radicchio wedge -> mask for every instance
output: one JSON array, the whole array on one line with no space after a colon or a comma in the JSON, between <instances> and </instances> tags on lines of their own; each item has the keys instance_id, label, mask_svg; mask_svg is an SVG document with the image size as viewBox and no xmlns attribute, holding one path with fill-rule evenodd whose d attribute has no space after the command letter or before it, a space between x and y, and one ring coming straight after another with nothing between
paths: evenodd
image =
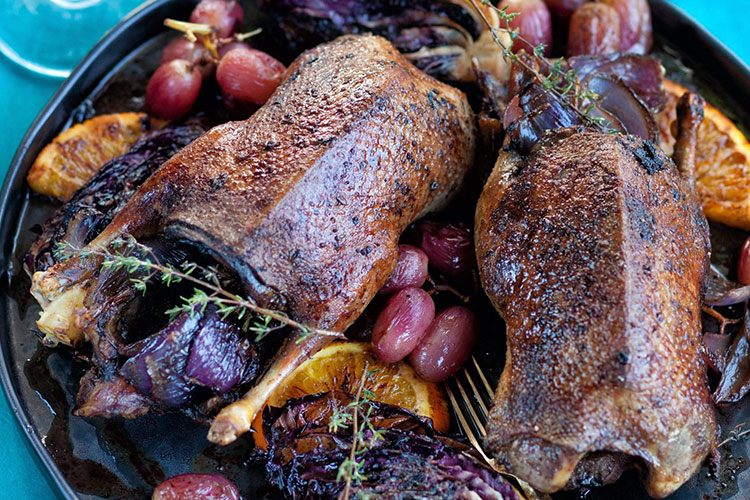
<instances>
[{"instance_id":1,"label":"radicchio wedge","mask_svg":"<svg viewBox=\"0 0 750 500\"><path fill-rule=\"evenodd\" d=\"M350 498L418 499L469 498L479 500L521 500L520 496L504 477L483 465L470 447L456 440L437 433L428 421L396 406L369 401L366 406L373 428L364 431L367 440L376 428L381 434L381 439L373 439L358 457L365 480L351 484ZM266 467L268 480L281 491L285 499L337 499L344 488L344 482L337 480L339 466L349 455L352 444L352 430L350 425L333 430L328 426L333 411L351 411L346 408L353 400L352 396L339 392L329 392L289 401L283 408L270 408L264 416L264 432L269 444L269 460Z\"/></svg>"}]
</instances>

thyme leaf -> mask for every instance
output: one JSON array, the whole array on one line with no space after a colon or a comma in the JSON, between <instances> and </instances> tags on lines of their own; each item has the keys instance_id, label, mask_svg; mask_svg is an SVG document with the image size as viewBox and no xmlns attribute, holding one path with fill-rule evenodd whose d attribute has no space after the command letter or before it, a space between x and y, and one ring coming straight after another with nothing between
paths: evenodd
<instances>
[{"instance_id":1,"label":"thyme leaf","mask_svg":"<svg viewBox=\"0 0 750 500\"><path fill-rule=\"evenodd\" d=\"M131 275L130 282L137 291L145 295L149 282L154 279L158 279L167 286L184 281L195 284L192 295L180 298L182 302L165 311L171 320L184 313L194 314L198 311L203 312L209 304L213 304L224 319L235 314L239 320L245 319L244 329L254 333L256 341L260 340L270 333L289 326L298 332L298 342L313 334L344 338L342 333L311 327L291 319L284 312L262 307L249 297L243 297L229 291L223 286L217 269L213 267L204 267L192 262L183 262L177 267L161 263L151 248L137 241L131 235L125 234L115 239L106 247L79 249L66 242L58 246L55 251L63 260L77 254L82 259L96 257L101 260L100 268L104 271L123 271Z\"/></svg>"},{"instance_id":2,"label":"thyme leaf","mask_svg":"<svg viewBox=\"0 0 750 500\"><path fill-rule=\"evenodd\" d=\"M497 14L501 26L494 26L476 0L471 0L472 5L487 27L494 41L502 50L503 56L506 60L517 62L540 82L544 90L550 92L558 98L562 104L574 112L588 124L605 132L609 133L616 132L603 117L592 117L591 113L596 107L595 103L599 96L588 89L576 93L577 71L572 69L565 71L561 59L550 61L544 56L545 44L533 45L521 35L518 30L511 27L510 23L519 13L507 12L507 6L500 8L496 7L488 0L479 0L481 5L491 9ZM521 58L512 52L513 45L517 41L523 41L527 46L533 47L531 56L541 63L540 66L549 67L549 74L545 76ZM504 42L498 33L506 33L510 39L510 43ZM579 108L578 103L588 106L584 109Z\"/></svg>"}]
</instances>

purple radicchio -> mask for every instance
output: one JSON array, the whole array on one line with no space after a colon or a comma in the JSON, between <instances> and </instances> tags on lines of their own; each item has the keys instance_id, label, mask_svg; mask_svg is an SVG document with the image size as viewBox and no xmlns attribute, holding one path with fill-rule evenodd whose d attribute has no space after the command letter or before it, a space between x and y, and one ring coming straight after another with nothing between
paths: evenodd
<instances>
[{"instance_id":1,"label":"purple radicchio","mask_svg":"<svg viewBox=\"0 0 750 500\"><path fill-rule=\"evenodd\" d=\"M514 488L499 474L481 464L470 447L435 431L429 421L396 406L368 401L371 424L382 432L382 439L373 439L358 456L365 479L351 485L350 498L406 499L411 498L429 499L462 498L508 500L520 500ZM264 416L264 432L268 440L270 459L267 464L268 480L281 491L286 499L338 499L345 482L337 480L339 466L349 455L352 444L352 426L339 427L335 430L329 428L329 420L335 409L342 409L352 402L352 397L346 393L334 392L308 396L288 402L283 408L270 408ZM365 430L363 438L368 440L373 430Z\"/></svg>"}]
</instances>

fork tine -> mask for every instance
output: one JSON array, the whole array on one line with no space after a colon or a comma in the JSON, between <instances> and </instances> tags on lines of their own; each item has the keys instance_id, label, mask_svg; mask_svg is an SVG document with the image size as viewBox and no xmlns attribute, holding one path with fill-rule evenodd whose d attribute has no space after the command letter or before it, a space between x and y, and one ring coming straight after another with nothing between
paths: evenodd
<instances>
[{"instance_id":1,"label":"fork tine","mask_svg":"<svg viewBox=\"0 0 750 500\"><path fill-rule=\"evenodd\" d=\"M469 371L465 368L463 368L463 374L472 390L476 400L482 413L483 420L487 420L489 414L487 406L484 401L480 394L474 381Z\"/></svg>"},{"instance_id":2,"label":"fork tine","mask_svg":"<svg viewBox=\"0 0 750 500\"><path fill-rule=\"evenodd\" d=\"M491 387L486 378L483 371L480 366L475 357L472 355L471 359L480 379L488 397L491 402L494 397L494 392Z\"/></svg>"},{"instance_id":3,"label":"fork tine","mask_svg":"<svg viewBox=\"0 0 750 500\"><path fill-rule=\"evenodd\" d=\"M474 432L458 402L453 389L446 382L445 387L460 426L470 443L481 456L491 467L496 469L497 467L494 461L486 456ZM468 403L466 407L470 407Z\"/></svg>"},{"instance_id":4,"label":"fork tine","mask_svg":"<svg viewBox=\"0 0 750 500\"><path fill-rule=\"evenodd\" d=\"M460 379L456 377L454 380L463 398L464 404L471 417L473 418L473 422L482 438L486 435L486 430L482 420L479 417L470 403L471 399L464 389L463 385L461 384Z\"/></svg>"}]
</instances>

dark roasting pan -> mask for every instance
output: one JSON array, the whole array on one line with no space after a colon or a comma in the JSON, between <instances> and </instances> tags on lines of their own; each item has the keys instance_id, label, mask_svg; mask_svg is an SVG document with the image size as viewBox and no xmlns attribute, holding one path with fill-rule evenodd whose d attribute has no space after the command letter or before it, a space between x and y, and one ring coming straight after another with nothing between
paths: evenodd
<instances>
[{"instance_id":1,"label":"dark roasting pan","mask_svg":"<svg viewBox=\"0 0 750 500\"><path fill-rule=\"evenodd\" d=\"M44 350L31 332L39 309L28 293L29 280L22 271L20 259L35 235L29 229L46 219L54 205L30 194L24 176L37 154L74 116L138 108L143 104L134 96L143 95L143 89L156 60L153 48L165 39L162 21L165 17L186 19L196 0L154 0L137 10L106 34L71 74L31 126L14 157L0 195L0 235L3 277L0 301L0 379L33 455L62 499L148 498L154 486L168 476L187 471L220 472L236 482L247 498L273 498L273 494L263 491L262 466L246 459L252 446L247 436L228 448L218 448L205 441L206 429L176 415L142 417L135 421L89 421L69 415L77 385L77 367L68 350ZM750 69L705 30L665 0L651 0L658 48L671 76L698 90L748 132L750 127ZM708 466L670 498L674 500L714 499L727 500L747 500L750 496L750 442L744 441L723 448L719 475L710 474ZM586 498L601 500L648 499L633 471L614 485L603 489L554 495L555 500ZM715 264L728 266L746 234L726 228L712 227ZM723 436L738 422L750 420L750 405L747 401L719 410ZM484 344L478 347L479 359L493 359L490 353L502 346ZM248 4L249 24L257 13ZM499 367L487 366L496 377Z\"/></svg>"}]
</instances>

